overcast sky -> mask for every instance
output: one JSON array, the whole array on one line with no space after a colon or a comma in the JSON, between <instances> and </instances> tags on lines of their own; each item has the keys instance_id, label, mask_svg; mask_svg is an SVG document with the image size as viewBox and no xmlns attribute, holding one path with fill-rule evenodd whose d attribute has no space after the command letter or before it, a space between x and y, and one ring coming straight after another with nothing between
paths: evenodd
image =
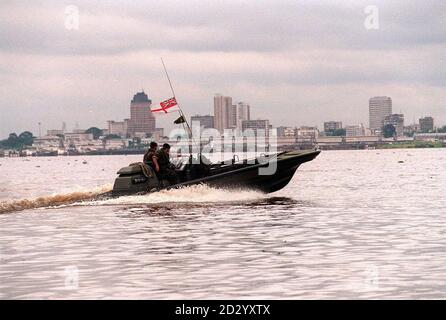
<instances>
[{"instance_id":1,"label":"overcast sky","mask_svg":"<svg viewBox=\"0 0 446 320\"><path fill-rule=\"evenodd\" d=\"M2 1L0 5L0 137L6 137L9 132L20 132L26 129L38 134L37 123L41 121L43 130L61 127L64 120L71 130L77 121L82 129L94 126L105 128L107 120L120 120L129 116L129 104L133 94L143 89L155 103L172 96L159 59L162 55L167 64L178 98L186 114L213 114L213 95L217 93L232 96L234 100L250 102L252 118L267 118L275 125L320 125L326 120L339 120L346 124L368 124L368 99L373 96L387 95L393 97L393 112L405 114L407 124L424 115L433 115L437 124L446 124L446 1L260 1L93 1ZM364 9L373 4L379 9L379 29L367 29L364 23L368 15ZM75 23L75 16L69 6L79 9L79 29ZM173 118L160 118L159 126L166 126Z\"/></svg>"}]
</instances>

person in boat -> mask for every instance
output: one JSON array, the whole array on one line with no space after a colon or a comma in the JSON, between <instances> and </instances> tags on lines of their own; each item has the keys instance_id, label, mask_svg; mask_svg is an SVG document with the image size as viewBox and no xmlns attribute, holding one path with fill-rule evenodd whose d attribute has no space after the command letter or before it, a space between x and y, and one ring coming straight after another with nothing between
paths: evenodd
<instances>
[{"instance_id":1,"label":"person in boat","mask_svg":"<svg viewBox=\"0 0 446 320\"><path fill-rule=\"evenodd\" d=\"M156 155L158 147L158 145L156 142L152 141L150 144L150 147L144 155L143 162L147 165L151 167L157 172L161 171L160 170L160 169Z\"/></svg>"},{"instance_id":2,"label":"person in boat","mask_svg":"<svg viewBox=\"0 0 446 320\"><path fill-rule=\"evenodd\" d=\"M174 166L170 161L170 146L168 143L164 143L162 148L156 152L156 158L159 166L159 170L156 170L158 175L160 179L164 179L168 180L171 185L177 184L180 182Z\"/></svg>"}]
</instances>

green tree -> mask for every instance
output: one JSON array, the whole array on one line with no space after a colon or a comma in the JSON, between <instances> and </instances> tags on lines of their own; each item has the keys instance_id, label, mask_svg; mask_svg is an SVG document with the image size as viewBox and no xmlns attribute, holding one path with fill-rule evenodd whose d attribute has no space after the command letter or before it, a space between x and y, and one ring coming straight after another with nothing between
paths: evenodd
<instances>
[{"instance_id":1,"label":"green tree","mask_svg":"<svg viewBox=\"0 0 446 320\"><path fill-rule=\"evenodd\" d=\"M32 133L28 131L25 131L18 135L15 133L10 133L7 139L0 141L0 145L2 148L15 149L21 149L25 146L29 146L33 144L33 142L34 138Z\"/></svg>"},{"instance_id":2,"label":"green tree","mask_svg":"<svg viewBox=\"0 0 446 320\"><path fill-rule=\"evenodd\" d=\"M20 142L25 146L31 146L33 143L34 139L33 134L29 131L23 131L18 137Z\"/></svg>"},{"instance_id":3,"label":"green tree","mask_svg":"<svg viewBox=\"0 0 446 320\"><path fill-rule=\"evenodd\" d=\"M446 125L440 128L438 128L438 132L441 133L446 133Z\"/></svg>"},{"instance_id":4,"label":"green tree","mask_svg":"<svg viewBox=\"0 0 446 320\"><path fill-rule=\"evenodd\" d=\"M101 136L103 135L103 131L100 129L96 127L91 127L84 132L86 133L93 134L93 138L96 140Z\"/></svg>"},{"instance_id":5,"label":"green tree","mask_svg":"<svg viewBox=\"0 0 446 320\"><path fill-rule=\"evenodd\" d=\"M394 136L396 132L396 131L395 127L391 124L386 124L382 129L383 135L385 138L389 138Z\"/></svg>"}]
</instances>

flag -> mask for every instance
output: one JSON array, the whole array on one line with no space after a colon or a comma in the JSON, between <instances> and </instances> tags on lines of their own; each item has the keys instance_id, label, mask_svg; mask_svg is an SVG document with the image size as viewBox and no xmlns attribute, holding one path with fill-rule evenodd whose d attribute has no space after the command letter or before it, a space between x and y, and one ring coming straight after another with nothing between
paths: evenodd
<instances>
[{"instance_id":1,"label":"flag","mask_svg":"<svg viewBox=\"0 0 446 320\"><path fill-rule=\"evenodd\" d=\"M178 105L176 100L175 97L173 97L169 99L160 103L160 108L155 109L151 109L151 112L167 113L169 112L178 111Z\"/></svg>"},{"instance_id":2,"label":"flag","mask_svg":"<svg viewBox=\"0 0 446 320\"><path fill-rule=\"evenodd\" d=\"M173 122L175 123L173 124L180 124L185 122L185 120L183 116L181 116Z\"/></svg>"}]
</instances>

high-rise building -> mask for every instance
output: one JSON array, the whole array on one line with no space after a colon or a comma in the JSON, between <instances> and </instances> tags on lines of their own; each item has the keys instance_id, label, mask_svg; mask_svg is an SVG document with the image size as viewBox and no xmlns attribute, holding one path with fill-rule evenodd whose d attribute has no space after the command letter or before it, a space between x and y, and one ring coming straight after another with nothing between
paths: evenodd
<instances>
[{"instance_id":1,"label":"high-rise building","mask_svg":"<svg viewBox=\"0 0 446 320\"><path fill-rule=\"evenodd\" d=\"M135 94L131 101L130 108L130 113L131 115L128 124L128 133L130 136L134 136L137 134L147 133L151 133L155 131L156 127L156 121L150 109L152 102L148 97L147 94L143 91Z\"/></svg>"},{"instance_id":2,"label":"high-rise building","mask_svg":"<svg viewBox=\"0 0 446 320\"><path fill-rule=\"evenodd\" d=\"M214 116L208 115L195 115L191 117L191 124L195 121L196 121L200 122L200 126L204 128L205 129L210 128L214 128Z\"/></svg>"},{"instance_id":3,"label":"high-rise building","mask_svg":"<svg viewBox=\"0 0 446 320\"><path fill-rule=\"evenodd\" d=\"M235 117L234 113L236 108L232 104L232 98L228 96L216 95L214 97L214 125L216 129L223 133L224 129L230 129L235 127Z\"/></svg>"},{"instance_id":4,"label":"high-rise building","mask_svg":"<svg viewBox=\"0 0 446 320\"><path fill-rule=\"evenodd\" d=\"M242 102L239 102L236 106L236 127L237 129L242 130L242 122L247 120L251 120L250 117L250 105L246 103Z\"/></svg>"},{"instance_id":5,"label":"high-rise building","mask_svg":"<svg viewBox=\"0 0 446 320\"><path fill-rule=\"evenodd\" d=\"M327 121L329 122L324 122L324 131L325 133L332 132L337 130L342 129L342 122L336 121Z\"/></svg>"},{"instance_id":6,"label":"high-rise building","mask_svg":"<svg viewBox=\"0 0 446 320\"><path fill-rule=\"evenodd\" d=\"M237 107L236 105L232 105L231 107L229 123L229 127L232 128L236 128L237 126Z\"/></svg>"},{"instance_id":7,"label":"high-rise building","mask_svg":"<svg viewBox=\"0 0 446 320\"><path fill-rule=\"evenodd\" d=\"M431 117L425 117L419 119L419 128L420 132L425 133L433 132L434 126L434 119Z\"/></svg>"},{"instance_id":8,"label":"high-rise building","mask_svg":"<svg viewBox=\"0 0 446 320\"><path fill-rule=\"evenodd\" d=\"M370 98L369 103L369 128L375 133L381 131L384 124L384 118L392 114L392 101L390 97L384 96L374 97Z\"/></svg>"},{"instance_id":9,"label":"high-rise building","mask_svg":"<svg viewBox=\"0 0 446 320\"><path fill-rule=\"evenodd\" d=\"M403 136L404 132L404 115L402 114L392 114L390 115L385 117L384 121L384 125L392 124L395 128L395 132L397 137L399 137Z\"/></svg>"}]
</instances>

